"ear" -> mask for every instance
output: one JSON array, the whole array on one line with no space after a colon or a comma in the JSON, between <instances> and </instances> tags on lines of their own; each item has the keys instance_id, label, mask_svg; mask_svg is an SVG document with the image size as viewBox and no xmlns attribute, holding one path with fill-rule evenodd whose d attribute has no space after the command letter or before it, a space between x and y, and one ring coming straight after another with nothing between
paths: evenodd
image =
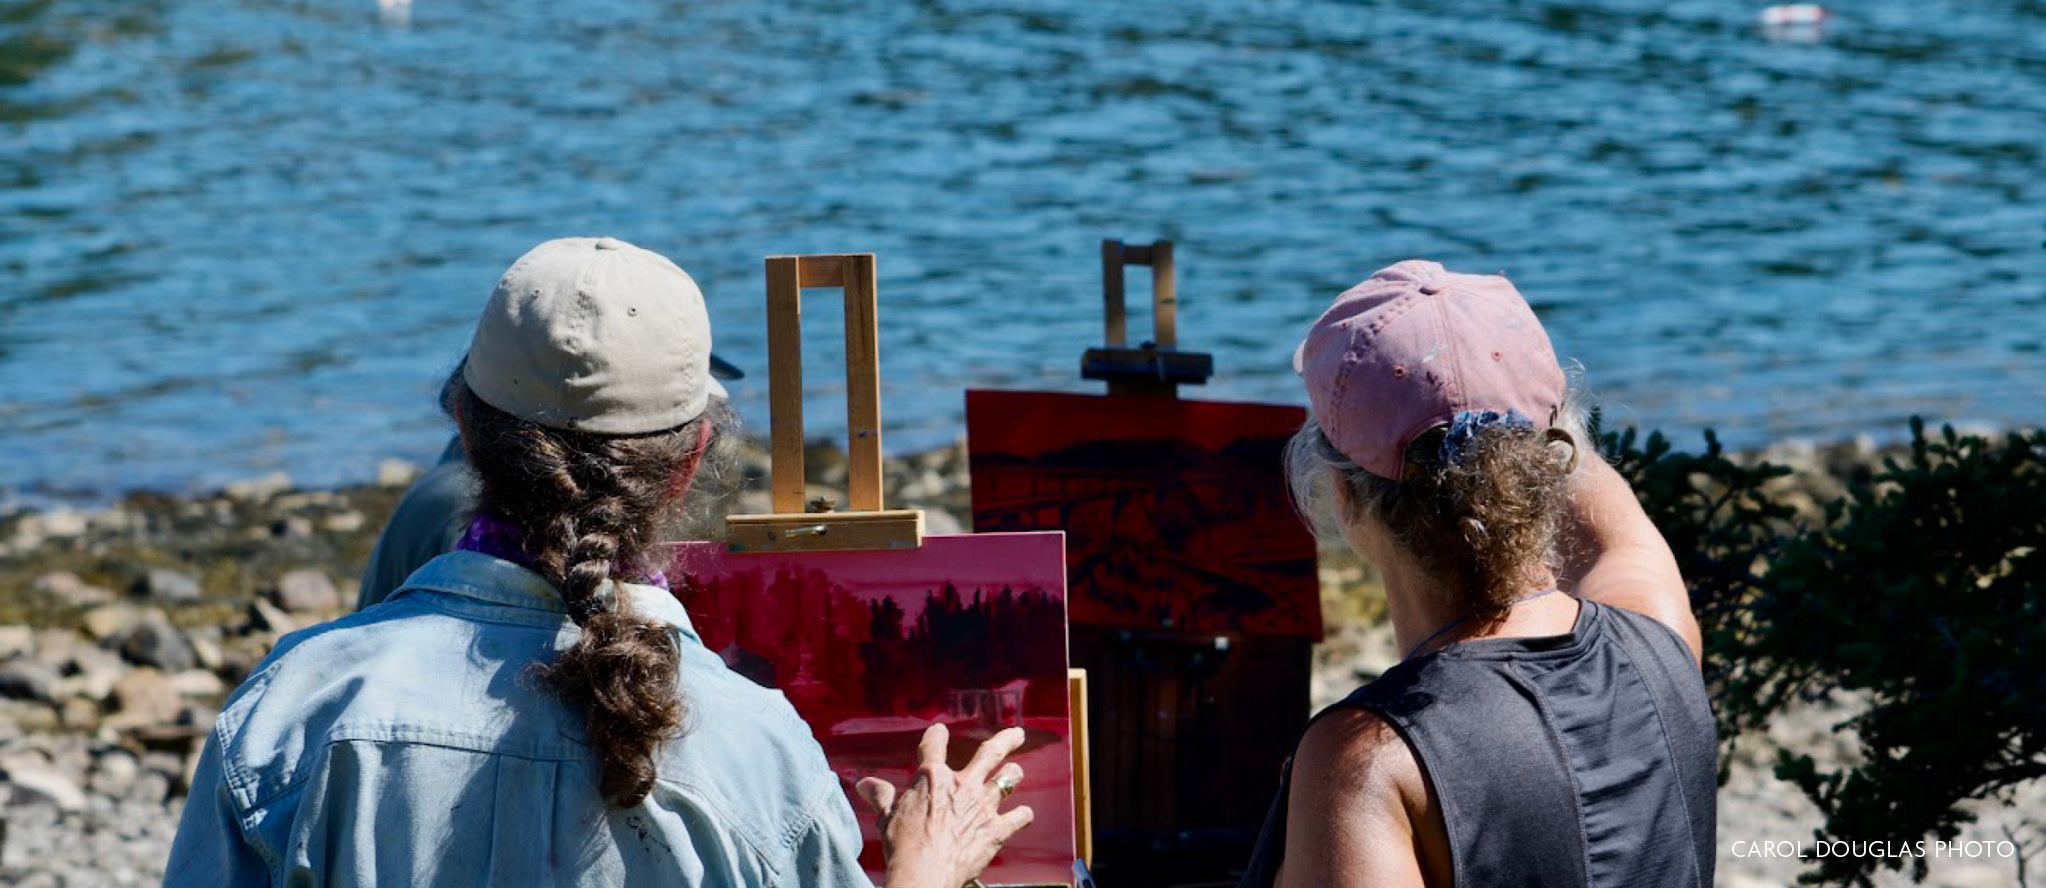
<instances>
[{"instance_id":1,"label":"ear","mask_svg":"<svg viewBox=\"0 0 2046 888\"><path fill-rule=\"evenodd\" d=\"M1568 448L1568 462L1564 469L1566 475L1573 473L1579 464L1581 448L1569 432L1561 428L1551 426L1544 431L1544 436L1552 453L1557 447Z\"/></svg>"}]
</instances>

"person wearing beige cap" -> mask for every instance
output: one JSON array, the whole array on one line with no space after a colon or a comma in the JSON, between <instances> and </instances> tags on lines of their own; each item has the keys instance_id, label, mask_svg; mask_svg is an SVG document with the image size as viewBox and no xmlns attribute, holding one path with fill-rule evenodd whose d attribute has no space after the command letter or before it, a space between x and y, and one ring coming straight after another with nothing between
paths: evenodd
<instances>
[{"instance_id":1,"label":"person wearing beige cap","mask_svg":"<svg viewBox=\"0 0 2046 888\"><path fill-rule=\"evenodd\" d=\"M720 470L718 440L734 423L710 372L710 329L702 295L690 277L666 258L615 239L568 238L541 243L504 273L480 319L466 359L443 390L476 482L476 513L453 551L426 562L380 605L285 637L228 700L207 737L167 868L166 886L572 885L869 886L859 860L863 839L840 780L785 697L733 673L702 642L649 552L669 531L693 481ZM1004 840L1029 823L1030 809L998 810L1022 769L1004 760L1023 740L1019 730L996 733L960 771L946 765L947 732L936 724L922 738L916 780L903 790L871 779L857 788L881 814L888 888L954 888L978 875Z\"/></svg>"},{"instance_id":2,"label":"person wearing beige cap","mask_svg":"<svg viewBox=\"0 0 2046 888\"><path fill-rule=\"evenodd\" d=\"M1312 418L1288 448L1295 501L1323 534L1346 543L1380 570L1402 662L1314 718L1300 743L1240 885L1244 888L1359 886L1710 886L1715 860L1716 732L1699 668L1700 638L1674 558L1622 478L1593 451L1548 338L1522 296L1505 277L1452 273L1433 261L1408 260L1381 270L1343 294L1311 327L1294 358L1312 405Z\"/></svg>"}]
</instances>

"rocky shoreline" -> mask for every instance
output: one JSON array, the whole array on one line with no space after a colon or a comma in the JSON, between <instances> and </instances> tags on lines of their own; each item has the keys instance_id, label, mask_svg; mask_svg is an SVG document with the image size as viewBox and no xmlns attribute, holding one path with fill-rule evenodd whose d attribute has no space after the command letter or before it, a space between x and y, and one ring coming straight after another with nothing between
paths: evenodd
<instances>
[{"instance_id":1,"label":"rocky shoreline","mask_svg":"<svg viewBox=\"0 0 2046 888\"><path fill-rule=\"evenodd\" d=\"M383 524L420 467L394 462L383 465L373 483L337 490L297 490L285 476L271 475L193 497L134 492L103 509L58 508L0 514L0 800L0 884L28 886L145 885L158 883L202 737L224 697L284 634L352 609L358 575ZM1855 748L1831 727L1852 712L1852 701L1837 700L1783 715L1762 742L1744 744L1721 795L1721 885L1787 885L1802 868L1796 859L1732 856L1726 847L1734 839L1808 841L1819 818L1801 794L1769 773L1775 747L1817 750L1836 760ZM1329 639L1318 650L1313 699L1321 706L1397 660L1374 575L1344 552L1324 553L1323 592ZM888 461L885 480L890 505L925 509L931 533L961 532L970 525L964 446L955 445ZM1881 463L1882 451L1863 441L1829 445L1786 444L1755 455L1797 470L1775 493L1809 512ZM2019 811L2046 811L2046 786L2032 786L2005 805L1983 806L1969 838L2039 835ZM2014 885L2016 861L1992 858L1935 861L1928 884L1958 886ZM766 512L766 457L759 444L741 447L733 512ZM817 444L807 458L814 495L835 496L845 483L845 460L835 447ZM1910 884L1902 873L1884 873L1878 884Z\"/></svg>"}]
</instances>

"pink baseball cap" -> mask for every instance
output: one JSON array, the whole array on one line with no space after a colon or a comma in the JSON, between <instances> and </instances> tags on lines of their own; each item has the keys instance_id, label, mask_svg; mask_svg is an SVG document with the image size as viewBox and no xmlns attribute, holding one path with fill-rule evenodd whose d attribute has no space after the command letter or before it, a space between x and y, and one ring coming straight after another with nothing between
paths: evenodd
<instances>
[{"instance_id":1,"label":"pink baseball cap","mask_svg":"<svg viewBox=\"0 0 2046 888\"><path fill-rule=\"evenodd\" d=\"M1418 437L1465 411L1516 411L1541 426L1553 422L1564 398L1565 379L1547 335L1520 292L1503 276L1452 273L1434 261L1406 260L1381 270L1339 296L1310 329L1294 355L1294 368L1304 378L1317 424L1334 448L1359 466L1383 478L1400 479L1407 447Z\"/></svg>"}]
</instances>

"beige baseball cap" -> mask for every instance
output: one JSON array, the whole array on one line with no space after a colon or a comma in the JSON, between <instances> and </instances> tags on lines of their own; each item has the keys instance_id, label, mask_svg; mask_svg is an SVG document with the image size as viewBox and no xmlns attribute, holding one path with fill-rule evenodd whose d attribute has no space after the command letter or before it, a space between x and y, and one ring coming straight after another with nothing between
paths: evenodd
<instances>
[{"instance_id":1,"label":"beige baseball cap","mask_svg":"<svg viewBox=\"0 0 2046 888\"><path fill-rule=\"evenodd\" d=\"M615 238L558 238L538 245L514 263L500 279L478 323L463 370L464 380L482 401L515 416L549 427L613 435L645 434L677 427L702 415L711 396L724 393L710 372L711 333L703 295L689 275L665 257Z\"/></svg>"}]
</instances>

